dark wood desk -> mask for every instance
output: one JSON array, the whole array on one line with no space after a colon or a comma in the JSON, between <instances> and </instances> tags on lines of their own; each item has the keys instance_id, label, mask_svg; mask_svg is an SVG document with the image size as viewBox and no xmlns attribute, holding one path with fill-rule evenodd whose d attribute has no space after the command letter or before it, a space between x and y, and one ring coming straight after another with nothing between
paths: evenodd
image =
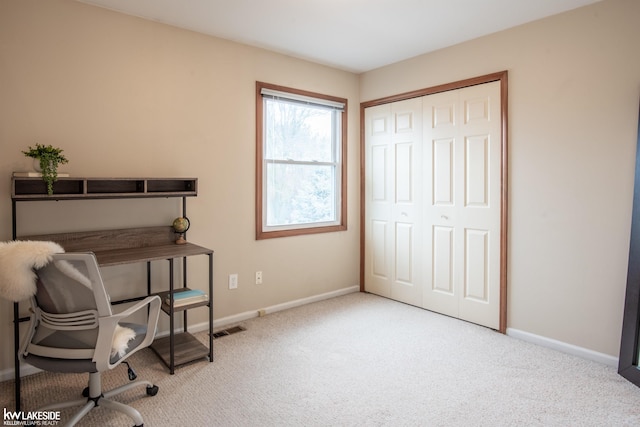
<instances>
[{"instance_id":1,"label":"dark wood desk","mask_svg":"<svg viewBox=\"0 0 640 427\"><path fill-rule=\"evenodd\" d=\"M148 295L154 295L151 291L151 262L165 260L169 262L169 289L155 294L162 298L162 310L169 315L170 321L169 335L155 340L151 347L174 375L175 367L208 356L209 362L213 362L213 250L190 243L179 245L175 244L176 235L170 226L125 229L22 236L17 240L29 240L52 241L59 244L68 252L94 252L100 267L105 267L143 262L147 262L147 289L145 295L137 296L124 300L112 302L112 304L126 303L143 299ZM185 306L175 307L165 301L168 294L187 288L187 257L206 254L209 258L208 302L202 302ZM187 310L208 305L209 323L209 344L208 348L191 335L187 329ZM174 274L175 259L183 259L183 287L175 289ZM183 333L175 334L174 316L179 312L183 313L184 329ZM16 390L19 390L20 372L19 364L16 364Z\"/></svg>"},{"instance_id":2,"label":"dark wood desk","mask_svg":"<svg viewBox=\"0 0 640 427\"><path fill-rule=\"evenodd\" d=\"M151 294L150 263L157 260L168 260L170 268L170 290L160 293L161 297L173 291L173 271L175 258L183 258L183 286L187 285L186 258L195 255L207 255L209 259L209 301L178 308L163 303L162 308L170 316L171 322L170 336L156 341L167 344L158 349L153 346L173 374L175 365L182 363L183 358L173 353L176 347L184 348L182 337L190 337L194 348L198 345L204 348L194 354L189 353L188 360L208 356L213 361L212 332L213 319L212 304L213 251L193 244L174 245L175 235L170 227L157 227L74 233L67 233L22 237L26 238L50 240L60 242L67 252L80 251L90 251L95 253L101 267L141 262L147 262L147 294ZM164 198L171 199L182 199L182 216L186 218L186 199L198 195L198 179L185 177L61 177L53 185L54 194L48 194L47 187L40 177L25 177L20 173L14 173L11 179L12 221L12 239L18 239L18 225L17 204L38 201L45 201ZM174 313L183 310L185 330L187 325L186 310L205 305L209 306L209 350L187 333L180 334L174 337ZM16 411L20 411L20 361L18 353L20 333L19 322L27 319L21 319L19 303L14 303L15 388ZM139 297L119 302L135 301L145 297Z\"/></svg>"}]
</instances>

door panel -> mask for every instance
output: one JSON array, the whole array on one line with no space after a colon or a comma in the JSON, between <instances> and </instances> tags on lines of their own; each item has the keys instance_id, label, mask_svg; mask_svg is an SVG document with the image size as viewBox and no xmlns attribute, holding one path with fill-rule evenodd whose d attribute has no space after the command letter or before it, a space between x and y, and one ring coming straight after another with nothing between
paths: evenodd
<instances>
[{"instance_id":1,"label":"door panel","mask_svg":"<svg viewBox=\"0 0 640 427\"><path fill-rule=\"evenodd\" d=\"M371 272L372 276L385 280L389 279L388 269L389 263L387 259L388 246L386 237L387 235L387 222L383 221L373 220L371 223L371 251L372 255Z\"/></svg>"},{"instance_id":2,"label":"door panel","mask_svg":"<svg viewBox=\"0 0 640 427\"><path fill-rule=\"evenodd\" d=\"M366 208L365 213L365 239L365 290L415 305L421 305L422 291L420 256L420 245L421 233L419 224L421 199L420 182L421 141L422 135L422 116L421 99L409 100L365 109L365 149L369 158L365 159L366 176L365 191ZM382 246L383 239L386 243Z\"/></svg>"},{"instance_id":3,"label":"door panel","mask_svg":"<svg viewBox=\"0 0 640 427\"><path fill-rule=\"evenodd\" d=\"M450 295L454 295L453 272L453 251L454 229L450 227L435 226L433 230L433 242L434 248L433 253L433 269L432 273L433 279L433 284L432 289L437 292L441 292Z\"/></svg>"},{"instance_id":4,"label":"door panel","mask_svg":"<svg viewBox=\"0 0 640 427\"><path fill-rule=\"evenodd\" d=\"M434 226L425 228L424 245L426 253L425 277L428 281L423 296L423 307L435 311L494 328L499 328L500 252L500 85L495 82L423 97L424 115L424 143L431 145L431 150L425 150L425 164L432 164L431 181L426 183L424 200L432 201L424 206L424 221ZM443 292L443 271L451 271L452 291ZM444 250L442 228L451 229L451 247ZM444 196L448 190L452 196L449 203Z\"/></svg>"},{"instance_id":5,"label":"door panel","mask_svg":"<svg viewBox=\"0 0 640 427\"><path fill-rule=\"evenodd\" d=\"M433 141L432 148L433 152L432 157L431 172L433 185L432 204L436 206L453 206L453 185L454 179L453 175L454 167L454 139L447 138Z\"/></svg>"},{"instance_id":6,"label":"door panel","mask_svg":"<svg viewBox=\"0 0 640 427\"><path fill-rule=\"evenodd\" d=\"M396 173L395 180L395 200L396 204L414 204L414 186L413 178L415 171L413 170L415 162L413 152L414 144L410 142L395 144L395 156L396 164L395 169Z\"/></svg>"},{"instance_id":7,"label":"door panel","mask_svg":"<svg viewBox=\"0 0 640 427\"><path fill-rule=\"evenodd\" d=\"M478 136L470 136L465 139L465 207L488 207L488 191L489 179L488 172L489 152L488 135L482 135Z\"/></svg>"},{"instance_id":8,"label":"door panel","mask_svg":"<svg viewBox=\"0 0 640 427\"><path fill-rule=\"evenodd\" d=\"M395 245L396 251L394 257L396 261L395 266L395 282L411 286L415 284L414 275L414 266L412 265L414 248L414 232L412 224L402 223L398 222L396 225L396 240Z\"/></svg>"},{"instance_id":9,"label":"door panel","mask_svg":"<svg viewBox=\"0 0 640 427\"><path fill-rule=\"evenodd\" d=\"M500 313L500 269L501 157L500 82L493 82L460 90L460 101L465 109L464 123L460 127L460 137L466 142L465 160L467 179L465 184L467 199L460 215L460 226L465 228L466 243L465 253L469 260L466 264L464 281L465 291L464 297L460 301L459 318L496 329L499 329Z\"/></svg>"},{"instance_id":10,"label":"door panel","mask_svg":"<svg viewBox=\"0 0 640 427\"><path fill-rule=\"evenodd\" d=\"M483 230L465 229L465 257L464 262L465 266L464 283L464 298L486 303L488 302L488 230Z\"/></svg>"},{"instance_id":11,"label":"door panel","mask_svg":"<svg viewBox=\"0 0 640 427\"><path fill-rule=\"evenodd\" d=\"M391 284L391 298L396 300L415 305L419 305L422 299L421 265L420 261L421 253L421 197L420 186L421 176L422 102L420 98L393 103L391 107L391 113L395 124L390 143L394 152L394 174L392 178L394 185L394 203L391 208L391 217L394 224L395 237L394 241L395 249L393 259L395 267L394 271L395 275Z\"/></svg>"},{"instance_id":12,"label":"door panel","mask_svg":"<svg viewBox=\"0 0 640 427\"><path fill-rule=\"evenodd\" d=\"M425 173L425 178L423 189L423 198L426 202L423 207L423 221L431 226L424 227L423 243L425 255L424 260L425 281L422 306L429 310L455 317L459 315L459 273L457 265L460 256L459 251L461 247L459 240L460 231L456 224L460 168L459 163L460 151L457 132L457 124L459 111L457 90L423 97L423 164L431 166Z\"/></svg>"},{"instance_id":13,"label":"door panel","mask_svg":"<svg viewBox=\"0 0 640 427\"><path fill-rule=\"evenodd\" d=\"M391 207L394 195L392 182L393 168L393 154L389 143L392 128L391 117L391 106L388 104L370 108L366 110L365 135L366 142L365 153L365 166L367 173L365 185L365 199L366 203L365 216L365 289L370 292L387 297L391 297L391 287L393 263L392 258L393 227L391 219Z\"/></svg>"},{"instance_id":14,"label":"door panel","mask_svg":"<svg viewBox=\"0 0 640 427\"><path fill-rule=\"evenodd\" d=\"M371 199L372 201L384 203L387 199L387 173L386 169L387 159L387 146L372 146L370 151L371 163L373 169L380 172L371 177L371 182L372 190Z\"/></svg>"}]
</instances>

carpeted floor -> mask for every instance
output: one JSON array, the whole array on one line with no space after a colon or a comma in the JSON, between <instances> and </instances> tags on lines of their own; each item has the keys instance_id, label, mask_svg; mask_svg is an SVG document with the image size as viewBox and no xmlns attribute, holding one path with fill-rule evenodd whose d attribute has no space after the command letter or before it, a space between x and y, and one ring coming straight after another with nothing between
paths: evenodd
<instances>
[{"instance_id":1,"label":"carpeted floor","mask_svg":"<svg viewBox=\"0 0 640 427\"><path fill-rule=\"evenodd\" d=\"M620 377L613 368L524 342L487 329L369 294L356 293L242 322L248 330L214 340L214 363L198 362L179 368L172 377L148 348L130 358L140 378L149 379L161 388L156 397L145 397L144 388L131 390L118 399L141 410L147 426L606 426L640 426L640 389ZM85 376L40 373L23 380L23 409L29 410L52 400L77 398L85 384ZM126 426L132 424L127 418L99 407L82 420L80 426ZM127 381L125 366L103 376L104 388L112 388ZM0 406L12 409L13 382L0 383ZM205 342L206 333L197 333L197 337Z\"/></svg>"}]
</instances>

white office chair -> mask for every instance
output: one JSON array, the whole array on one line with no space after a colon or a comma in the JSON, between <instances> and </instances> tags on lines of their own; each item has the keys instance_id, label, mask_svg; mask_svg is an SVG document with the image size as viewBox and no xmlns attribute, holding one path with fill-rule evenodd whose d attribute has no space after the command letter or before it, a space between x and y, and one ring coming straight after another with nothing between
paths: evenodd
<instances>
[{"instance_id":1,"label":"white office chair","mask_svg":"<svg viewBox=\"0 0 640 427\"><path fill-rule=\"evenodd\" d=\"M95 256L90 253L62 253L52 255L52 261L37 271L37 292L31 299L32 307L31 325L20 352L21 359L30 364L45 371L68 373L89 373L88 387L82 392L85 398L48 405L37 410L52 410L83 405L67 424L73 426L94 407L101 406L125 413L134 420L136 426L143 426L143 419L140 413L133 407L108 399L112 396L137 386L146 385L146 394L154 396L159 388L148 381L136 381L103 393L101 382L101 372L112 369L122 363L128 364L125 360L135 352L150 345L155 336L161 301L158 296L148 297L119 314L112 314L111 305L104 287ZM146 324L125 323L127 318L140 310L147 319ZM128 367L129 379L133 381L137 375Z\"/></svg>"}]
</instances>

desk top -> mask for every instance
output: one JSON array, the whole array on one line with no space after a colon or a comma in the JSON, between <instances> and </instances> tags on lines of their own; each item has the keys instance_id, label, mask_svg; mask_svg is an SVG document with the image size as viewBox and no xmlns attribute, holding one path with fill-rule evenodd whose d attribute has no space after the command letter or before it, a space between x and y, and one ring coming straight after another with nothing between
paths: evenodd
<instances>
[{"instance_id":1,"label":"desk top","mask_svg":"<svg viewBox=\"0 0 640 427\"><path fill-rule=\"evenodd\" d=\"M206 255L213 254L213 250L190 243L179 245L174 243L175 235L171 227L162 226L127 229L81 232L25 236L20 236L17 240L29 240L52 241L58 243L68 252L93 252L96 256L99 266L109 266L168 259L197 255Z\"/></svg>"},{"instance_id":2,"label":"desk top","mask_svg":"<svg viewBox=\"0 0 640 427\"><path fill-rule=\"evenodd\" d=\"M158 246L150 246L146 247L118 249L103 251L92 251L96 254L97 261L100 266L111 266L131 263L170 259L196 255L212 254L213 250L189 243L181 245L173 244Z\"/></svg>"}]
</instances>

